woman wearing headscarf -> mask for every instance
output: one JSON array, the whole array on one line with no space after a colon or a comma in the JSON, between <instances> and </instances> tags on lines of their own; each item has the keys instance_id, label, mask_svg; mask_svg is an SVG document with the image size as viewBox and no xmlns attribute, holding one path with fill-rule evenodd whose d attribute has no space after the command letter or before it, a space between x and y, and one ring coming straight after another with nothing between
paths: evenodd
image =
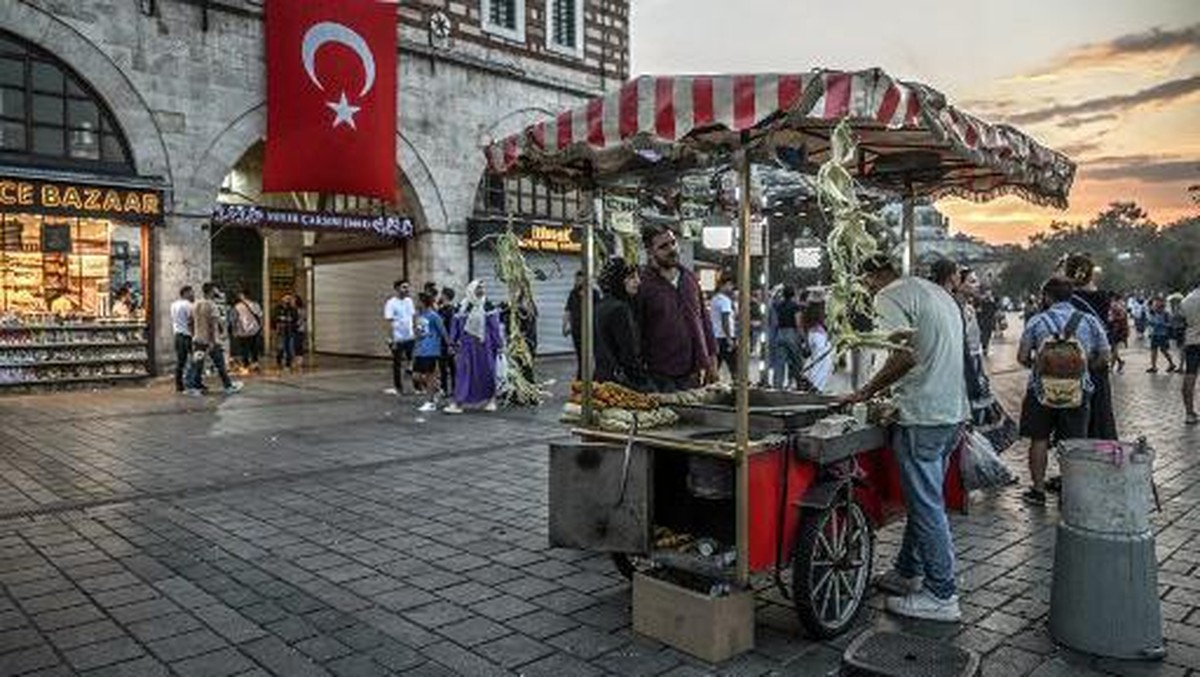
<instances>
[{"instance_id":1,"label":"woman wearing headscarf","mask_svg":"<svg viewBox=\"0 0 1200 677\"><path fill-rule=\"evenodd\" d=\"M487 411L494 411L496 407L496 362L504 343L498 314L487 300L482 280L475 280L468 285L464 296L452 321L450 333L451 343L456 347L455 358L456 376L452 403L442 411L449 414L462 413L464 407L481 407Z\"/></svg>"},{"instance_id":2,"label":"woman wearing headscarf","mask_svg":"<svg viewBox=\"0 0 1200 677\"><path fill-rule=\"evenodd\" d=\"M603 296L596 309L594 325L595 334L595 367L594 380L601 382L615 382L639 391L648 391L652 389L645 371L641 355L640 332L636 322L633 304L640 283L639 270L621 258L612 258L605 264L598 281Z\"/></svg>"},{"instance_id":3,"label":"woman wearing headscarf","mask_svg":"<svg viewBox=\"0 0 1200 677\"><path fill-rule=\"evenodd\" d=\"M1078 311L1094 315L1104 327L1109 327L1109 309L1113 296L1112 292L1098 290L1095 278L1097 268L1088 254L1076 253L1068 256L1060 261L1058 272L1070 280L1074 287L1071 303ZM1109 368L1093 370L1089 374L1094 386L1090 401L1088 435L1091 439L1117 440L1117 430L1114 413Z\"/></svg>"}]
</instances>

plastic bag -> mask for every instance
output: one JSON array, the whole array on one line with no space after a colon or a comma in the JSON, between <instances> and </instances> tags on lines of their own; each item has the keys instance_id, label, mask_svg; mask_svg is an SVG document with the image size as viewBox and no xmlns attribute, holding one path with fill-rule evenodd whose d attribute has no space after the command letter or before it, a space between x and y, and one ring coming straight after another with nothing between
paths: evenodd
<instances>
[{"instance_id":1,"label":"plastic bag","mask_svg":"<svg viewBox=\"0 0 1200 677\"><path fill-rule=\"evenodd\" d=\"M960 468L963 485L966 490L999 488L1014 482L1014 476L996 453L992 445L984 435L977 431L973 430L966 434L960 457Z\"/></svg>"},{"instance_id":2,"label":"plastic bag","mask_svg":"<svg viewBox=\"0 0 1200 677\"><path fill-rule=\"evenodd\" d=\"M497 354L495 362L495 380L497 391L501 391L504 387L506 382L508 365L506 355L502 352Z\"/></svg>"}]
</instances>

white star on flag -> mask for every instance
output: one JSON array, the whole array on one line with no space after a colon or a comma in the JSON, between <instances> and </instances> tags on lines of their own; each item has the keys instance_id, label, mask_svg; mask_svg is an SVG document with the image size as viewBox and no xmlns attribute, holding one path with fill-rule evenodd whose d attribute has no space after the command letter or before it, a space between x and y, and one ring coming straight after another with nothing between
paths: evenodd
<instances>
[{"instance_id":1,"label":"white star on flag","mask_svg":"<svg viewBox=\"0 0 1200 677\"><path fill-rule=\"evenodd\" d=\"M353 129L357 130L353 115L360 111L361 107L353 106L349 104L345 93L343 90L338 102L327 102L326 105L335 112L335 117L332 124L334 128L344 123L348 124Z\"/></svg>"}]
</instances>

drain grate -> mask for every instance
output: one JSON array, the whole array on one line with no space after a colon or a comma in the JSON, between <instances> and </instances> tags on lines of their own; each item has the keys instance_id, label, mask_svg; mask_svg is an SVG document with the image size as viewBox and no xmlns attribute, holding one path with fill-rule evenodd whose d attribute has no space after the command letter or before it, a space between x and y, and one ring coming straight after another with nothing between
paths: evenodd
<instances>
[{"instance_id":1,"label":"drain grate","mask_svg":"<svg viewBox=\"0 0 1200 677\"><path fill-rule=\"evenodd\" d=\"M901 633L870 630L857 637L847 648L843 656L841 677L977 677L980 667L980 658L975 652L933 639Z\"/></svg>"}]
</instances>

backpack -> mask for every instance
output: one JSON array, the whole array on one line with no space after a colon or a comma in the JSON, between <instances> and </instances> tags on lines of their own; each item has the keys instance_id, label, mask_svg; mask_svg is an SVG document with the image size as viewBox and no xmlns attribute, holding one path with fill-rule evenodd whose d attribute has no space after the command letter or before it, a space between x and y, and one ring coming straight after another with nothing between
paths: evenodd
<instances>
[{"instance_id":1,"label":"backpack","mask_svg":"<svg viewBox=\"0 0 1200 677\"><path fill-rule=\"evenodd\" d=\"M1083 312L1075 311L1062 331L1054 333L1042 340L1037 351L1035 367L1041 379L1042 387L1038 397L1040 404L1051 409L1071 409L1081 407L1084 402L1084 378L1087 372L1087 352L1075 334L1084 317Z\"/></svg>"},{"instance_id":2,"label":"backpack","mask_svg":"<svg viewBox=\"0 0 1200 677\"><path fill-rule=\"evenodd\" d=\"M247 312L242 312L240 307L235 307L235 311L234 316L235 320L234 331L235 335L241 337L249 337L257 335L261 327L260 316L255 310L253 306L244 302L242 302L237 305L244 307Z\"/></svg>"}]
</instances>

